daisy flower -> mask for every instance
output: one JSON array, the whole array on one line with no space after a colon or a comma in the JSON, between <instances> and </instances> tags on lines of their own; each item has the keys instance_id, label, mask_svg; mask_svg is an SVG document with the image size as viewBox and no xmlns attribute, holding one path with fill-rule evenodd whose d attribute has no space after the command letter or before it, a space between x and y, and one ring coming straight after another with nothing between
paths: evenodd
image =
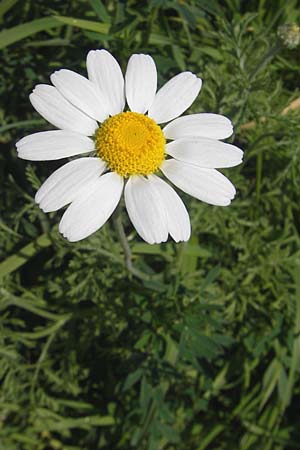
<instances>
[{"instance_id":1,"label":"daisy flower","mask_svg":"<svg viewBox=\"0 0 300 450\"><path fill-rule=\"evenodd\" d=\"M90 155L71 160L57 170L47 179L36 193L35 200L44 212L55 211L69 204L59 224L59 230L70 242L79 241L97 231L109 218L117 207L124 189L125 204L129 217L137 232L149 244L165 242L169 234L176 242L189 240L191 230L190 219L184 203L172 187L160 177L161 173L178 188L196 198L210 204L228 206L237 192L231 182L216 169L235 166L241 163L243 153L239 148L219 140L229 137L234 132L230 120L222 115L203 113L179 116L187 110L199 94L202 83L201 79L191 72L183 72L173 77L157 91L157 72L155 63L149 55L135 54L130 57L124 78L117 60L106 50L91 50L87 56L87 78L67 69L58 70L50 76L52 85L38 84L30 95L30 102L40 115L58 129L31 134L23 138L16 144L19 157L28 160L54 160L86 154ZM126 101L128 106L124 112Z\"/></svg>"}]
</instances>

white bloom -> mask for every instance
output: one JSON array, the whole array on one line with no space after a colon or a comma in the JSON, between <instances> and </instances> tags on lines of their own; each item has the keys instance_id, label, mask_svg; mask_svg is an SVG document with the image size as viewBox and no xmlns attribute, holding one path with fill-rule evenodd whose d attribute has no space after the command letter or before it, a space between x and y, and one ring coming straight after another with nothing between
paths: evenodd
<instances>
[{"instance_id":1,"label":"white bloom","mask_svg":"<svg viewBox=\"0 0 300 450\"><path fill-rule=\"evenodd\" d=\"M53 173L38 190L35 200L45 212L55 211L69 204L60 222L59 230L69 241L78 241L92 234L107 221L119 203L124 186L125 203L130 218L140 236L149 244L165 242L169 234L176 242L189 240L190 234L190 219L183 202L172 187L154 173L160 171L177 187L196 198L213 205L228 206L235 195L235 189L231 182L215 169L234 166L241 163L243 153L238 147L219 141L230 136L233 131L231 121L222 115L202 113L178 117L188 109L198 95L202 85L202 80L190 72L184 72L174 77L157 91L157 71L153 59L146 54L132 55L129 60L124 80L119 64L107 50L90 51L87 57L88 79L70 70L61 69L51 75L52 85L37 85L29 97L35 109L59 130L40 132L25 137L17 143L18 157L30 160L52 160L90 153L94 156L82 157L67 163ZM126 100L130 111L123 112ZM169 122L163 129L157 124Z\"/></svg>"}]
</instances>

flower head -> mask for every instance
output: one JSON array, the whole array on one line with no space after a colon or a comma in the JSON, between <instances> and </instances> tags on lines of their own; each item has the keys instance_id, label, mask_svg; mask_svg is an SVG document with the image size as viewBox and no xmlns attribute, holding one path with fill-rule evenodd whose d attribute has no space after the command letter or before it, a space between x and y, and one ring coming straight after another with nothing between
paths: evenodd
<instances>
[{"instance_id":1,"label":"flower head","mask_svg":"<svg viewBox=\"0 0 300 450\"><path fill-rule=\"evenodd\" d=\"M284 24L280 26L279 26L277 34L283 45L289 49L293 49L297 48L300 44L300 28L297 24L293 23L289 24Z\"/></svg>"},{"instance_id":2,"label":"flower head","mask_svg":"<svg viewBox=\"0 0 300 450\"><path fill-rule=\"evenodd\" d=\"M202 80L190 72L184 72L175 76L157 91L157 73L155 63L149 55L132 55L128 63L124 80L119 64L107 50L97 50L88 52L87 61L88 79L70 70L61 69L51 75L52 85L37 85L29 97L35 109L58 130L40 132L25 137L16 144L19 158L31 160L55 160L76 155L91 154L71 161L57 170L45 181L36 194L35 200L45 212L55 211L69 204L59 224L59 230L69 241L79 241L97 231L109 218L119 203L123 190L128 214L139 235L148 243L158 243L166 241L169 234L176 242L189 240L190 235L190 219L184 204L173 188L159 176L160 172L180 189L196 198L213 205L228 206L235 195L235 189L229 180L215 169L234 166L241 163L243 152L235 146L219 141L230 136L233 131L231 121L222 115L202 113L178 117L188 109L200 92ZM163 129L158 125L169 122ZM128 111L124 111L126 98Z\"/></svg>"}]
</instances>

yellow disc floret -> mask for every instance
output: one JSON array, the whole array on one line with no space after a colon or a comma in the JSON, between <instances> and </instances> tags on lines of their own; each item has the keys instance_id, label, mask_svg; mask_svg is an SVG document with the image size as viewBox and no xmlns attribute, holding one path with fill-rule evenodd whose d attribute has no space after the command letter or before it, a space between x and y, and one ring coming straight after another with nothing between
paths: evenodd
<instances>
[{"instance_id":1,"label":"yellow disc floret","mask_svg":"<svg viewBox=\"0 0 300 450\"><path fill-rule=\"evenodd\" d=\"M165 158L165 137L160 127L150 118L142 114L134 112L123 112L107 119L101 125L97 131L96 136L96 146L99 157L106 161L110 169L125 177L133 175L147 175L156 172Z\"/></svg>"}]
</instances>

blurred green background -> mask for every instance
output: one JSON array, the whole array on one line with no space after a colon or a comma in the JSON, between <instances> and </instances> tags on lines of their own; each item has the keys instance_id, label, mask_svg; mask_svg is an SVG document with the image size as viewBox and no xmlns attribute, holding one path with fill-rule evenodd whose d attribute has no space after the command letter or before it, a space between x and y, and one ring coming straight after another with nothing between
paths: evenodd
<instances>
[{"instance_id":1,"label":"blurred green background","mask_svg":"<svg viewBox=\"0 0 300 450\"><path fill-rule=\"evenodd\" d=\"M0 99L0 211L0 310L0 448L4 450L94 450L98 449L181 450L294 450L300 447L300 237L299 198L300 154L299 47L291 48L300 31L295 27L283 41L278 41L278 29L282 24L300 22L300 4L295 0L169 0L137 1L85 0L0 0ZM36 83L49 83L49 75L58 68L69 68L85 75L85 58L88 50L105 48L111 51L125 70L128 57L135 52L150 53L157 62L160 85L179 71L191 70L204 80L202 92L189 111L221 113L231 118L235 126L235 134L231 140L245 151L245 164L225 171L237 188L237 197L229 208L213 207L183 195L191 216L193 230L191 240L185 244L147 245L139 239L128 220L124 217L135 268L144 275L136 278L126 270L121 246L111 222L85 241L71 244L58 235L57 225L62 212L44 214L34 203L35 190L62 162L28 162L16 158L15 142L24 135L51 128L32 108L28 96Z\"/></svg>"}]
</instances>

